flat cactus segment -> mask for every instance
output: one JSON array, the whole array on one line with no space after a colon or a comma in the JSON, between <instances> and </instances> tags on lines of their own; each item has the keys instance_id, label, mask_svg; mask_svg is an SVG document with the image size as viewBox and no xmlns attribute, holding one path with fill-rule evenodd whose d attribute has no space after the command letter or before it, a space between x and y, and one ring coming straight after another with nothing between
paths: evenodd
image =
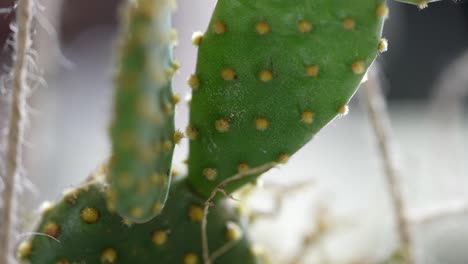
<instances>
[{"instance_id":1,"label":"flat cactus segment","mask_svg":"<svg viewBox=\"0 0 468 264\"><path fill-rule=\"evenodd\" d=\"M150 221L143 224L131 224L123 219L117 214L108 211L105 199L105 188L102 184L95 182L89 183L66 194L63 200L45 212L36 232L44 233L49 236L38 235L20 245L18 251L21 259L30 263L85 263L89 264L108 263L130 264L137 263L182 264L203 263L200 222L203 215L203 201L190 190L185 180L173 182L166 208L162 214ZM244 228L238 216L237 209L226 203L219 203L209 211L207 235L212 252L230 243L233 246L213 262L220 264L238 264L240 259L244 264L253 264L260 263L250 245Z\"/></svg>"},{"instance_id":2,"label":"flat cactus segment","mask_svg":"<svg viewBox=\"0 0 468 264\"><path fill-rule=\"evenodd\" d=\"M170 184L170 171L174 146L174 105L171 84L172 74L176 70L172 58L173 33L170 21L172 5L170 0L138 0L128 4L124 20L124 27L119 49L118 68L116 79L115 111L113 123L111 128L112 148L112 157L110 164L108 180L111 184L109 199L109 206L125 217L137 222L144 222L151 219L160 212L166 200Z\"/></svg>"},{"instance_id":3,"label":"flat cactus segment","mask_svg":"<svg viewBox=\"0 0 468 264\"><path fill-rule=\"evenodd\" d=\"M226 0L218 2L208 28L203 37L197 36L195 43L199 46L197 67L189 82L193 88L191 104L190 123L187 132L190 139L189 180L196 191L206 196L223 180L242 170L259 166L273 161L284 162L336 116L347 112L347 104L379 50L384 50L386 42L380 39L383 22L388 13L388 9L383 0L364 0L354 1L332 0L294 0L290 1L276 0ZM226 186L230 191L255 178L253 176Z\"/></svg>"}]
</instances>

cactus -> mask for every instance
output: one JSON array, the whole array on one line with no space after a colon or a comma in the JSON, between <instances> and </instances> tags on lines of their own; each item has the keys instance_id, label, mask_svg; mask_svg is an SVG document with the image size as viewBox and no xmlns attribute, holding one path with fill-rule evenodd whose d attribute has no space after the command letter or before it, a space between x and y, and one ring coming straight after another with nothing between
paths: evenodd
<instances>
[{"instance_id":1,"label":"cactus","mask_svg":"<svg viewBox=\"0 0 468 264\"><path fill-rule=\"evenodd\" d=\"M189 167L188 175L171 183L171 164L174 147L183 135L174 129L174 110L178 97L172 94L171 79L178 66L172 59L173 36L170 19L174 4L171 0L134 0L126 5L117 63L115 106L114 120L111 127L112 153L108 169L100 170L83 185L65 193L63 200L43 211L37 231L44 234L23 242L18 249L19 258L32 263L182 263L263 263L251 246L244 220L227 199L216 199L217 205L208 216L207 206L216 191L222 189L228 194L261 175L248 169L271 164L284 163L322 128L339 115L348 113L347 105L377 54L387 49L386 40L380 37L383 23L389 12L384 0L345 1L341 0L226 0L218 2L206 33L195 35L193 41L199 48L196 72L188 79L193 91L189 126L186 131L190 140ZM422 5L424 1L404 1ZM207 244L201 243L205 235Z\"/></svg>"},{"instance_id":2,"label":"cactus","mask_svg":"<svg viewBox=\"0 0 468 264\"><path fill-rule=\"evenodd\" d=\"M347 104L373 60L379 48L384 50L386 43L380 37L383 20L388 11L382 0L352 1L326 0L306 1L251 1L233 0L218 2L208 29L202 38L196 41L200 46L196 72L189 80L193 90L191 105L190 125L186 132L190 136L189 179L198 193L207 196L217 184L239 171L274 161L283 163L322 128L339 114L347 113ZM252 176L234 183L226 188L231 191L256 177ZM308 7L298 11L297 5Z\"/></svg>"},{"instance_id":3,"label":"cactus","mask_svg":"<svg viewBox=\"0 0 468 264\"><path fill-rule=\"evenodd\" d=\"M143 0L135 4L129 3L124 15L124 27L118 57L118 70L116 78L115 114L111 132L113 149L108 178L110 183L109 198L109 206L127 218L135 222L144 222L151 219L160 212L166 200L170 183L170 173L172 157L174 146L174 105L171 87L171 80L175 65L172 60L171 47L173 40L170 19L172 4L170 0L153 1Z\"/></svg>"},{"instance_id":4,"label":"cactus","mask_svg":"<svg viewBox=\"0 0 468 264\"><path fill-rule=\"evenodd\" d=\"M203 200L190 191L185 179L178 180L173 183L166 208L161 215L151 221L141 224L131 224L117 214L109 211L106 206L105 192L108 187L99 180L99 171L84 185L66 192L60 202L45 209L38 230L48 236L36 236L30 241L23 242L19 248L19 257L32 263L156 263L180 263L189 264L201 262L202 249L200 242L200 224L203 214ZM217 263L235 264L240 258L244 264L257 263L255 253L251 248L242 223L238 215L238 210L228 203L223 203L216 207L209 216L210 224L207 231L210 244L228 248L228 252L219 256ZM217 248L212 248L215 253Z\"/></svg>"}]
</instances>

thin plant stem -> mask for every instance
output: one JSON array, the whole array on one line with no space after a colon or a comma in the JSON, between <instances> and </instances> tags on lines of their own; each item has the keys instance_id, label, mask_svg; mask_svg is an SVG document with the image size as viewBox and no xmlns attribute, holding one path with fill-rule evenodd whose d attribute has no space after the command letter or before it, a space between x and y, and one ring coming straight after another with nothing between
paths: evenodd
<instances>
[{"instance_id":1,"label":"thin plant stem","mask_svg":"<svg viewBox=\"0 0 468 264\"><path fill-rule=\"evenodd\" d=\"M203 217L201 225L202 244L203 256L204 264L212 264L213 260L213 256L210 256L208 239L207 234L207 220L209 212L209 207L213 205L213 200L218 192L223 194L229 197L229 195L224 188L230 183L252 175L259 174L264 172L272 168L278 164L276 162L272 162L238 173L233 176L226 179L220 183L214 188L209 197L204 204ZM219 257L219 252L218 252L215 257Z\"/></svg>"},{"instance_id":2,"label":"thin plant stem","mask_svg":"<svg viewBox=\"0 0 468 264\"><path fill-rule=\"evenodd\" d=\"M28 51L31 46L32 0L19 0L17 6L17 27L15 39L15 60L13 69L12 90L12 98L8 134L7 149L6 172L3 179L4 187L2 198L3 202L3 211L0 228L0 263L5 264L14 263L13 250L17 237L15 224L17 201L17 196L16 192L20 170L22 169L22 150L24 133L27 116L26 105L27 83L26 79L28 62Z\"/></svg>"},{"instance_id":3,"label":"thin plant stem","mask_svg":"<svg viewBox=\"0 0 468 264\"><path fill-rule=\"evenodd\" d=\"M395 156L395 145L392 136L392 132L390 120L384 96L378 77L377 67L375 66L368 73L369 77L368 81L363 85L363 97L367 105L368 116L378 144L378 148L383 164L384 174L386 178L388 189L394 208L394 213L396 218L401 248L405 256L407 264L411 264L415 263L411 227L406 215L407 210L401 188L399 169L399 165Z\"/></svg>"}]
</instances>

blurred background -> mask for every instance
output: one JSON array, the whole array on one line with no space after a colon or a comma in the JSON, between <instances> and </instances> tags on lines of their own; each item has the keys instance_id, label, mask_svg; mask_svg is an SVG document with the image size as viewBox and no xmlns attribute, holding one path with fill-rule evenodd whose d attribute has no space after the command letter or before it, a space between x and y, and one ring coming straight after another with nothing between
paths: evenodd
<instances>
[{"instance_id":1,"label":"blurred background","mask_svg":"<svg viewBox=\"0 0 468 264\"><path fill-rule=\"evenodd\" d=\"M377 63L381 69L381 79L388 102L401 172L401 181L414 233L419 264L464 264L468 263L468 184L467 148L468 144L467 102L468 84L468 1L446 0L430 4L425 10L390 1L390 15L383 34L389 41L389 51L378 56ZM254 210L261 212L276 211L276 215L254 221L253 239L272 253L273 263L283 263L298 251L304 233L325 220L329 228L307 251L305 263L376 263L392 254L397 245L396 225L379 154L361 95L357 94L350 104L350 114L334 121L293 157L287 165L271 171L262 177L265 187L259 187L247 200ZM111 114L113 59L120 1L112 0L53 1L42 0L36 14L35 39L36 75L31 75L30 122L25 149L26 161L26 175L32 183L27 192L24 205L27 210L38 208L40 201L57 199L64 188L78 184L109 156L108 124ZM185 79L194 71L197 48L191 45L192 32L206 29L215 0L179 0L173 23L179 34L179 44L175 49L175 57L183 65L175 78L175 91L187 99L190 91ZM0 83L0 130L4 134L8 114L9 82L7 74L11 65L11 36L14 23L14 0L0 0ZM308 182L302 189L285 195L281 211L275 206L279 185L289 185ZM187 103L178 105L176 126L184 132L188 119ZM183 172L187 168L180 162L186 158L188 143L184 141L176 150L175 167Z\"/></svg>"}]
</instances>

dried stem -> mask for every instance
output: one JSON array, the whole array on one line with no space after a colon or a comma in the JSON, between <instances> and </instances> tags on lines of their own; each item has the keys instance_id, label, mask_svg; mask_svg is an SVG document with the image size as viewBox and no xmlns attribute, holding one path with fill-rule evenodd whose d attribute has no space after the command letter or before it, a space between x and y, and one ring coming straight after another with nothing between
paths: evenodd
<instances>
[{"instance_id":1,"label":"dried stem","mask_svg":"<svg viewBox=\"0 0 468 264\"><path fill-rule=\"evenodd\" d=\"M381 86L378 77L377 67L375 65L369 73L369 80L363 86L363 97L366 101L369 118L378 143L379 150L383 164L384 172L388 185L388 190L392 200L394 208L394 212L396 217L401 246L404 251L406 258L406 263L410 264L415 263L414 255L412 245L412 238L410 224L406 216L406 208L402 194L398 164L395 155L395 149L394 142L392 138L392 132L390 120Z\"/></svg>"},{"instance_id":2,"label":"dried stem","mask_svg":"<svg viewBox=\"0 0 468 264\"><path fill-rule=\"evenodd\" d=\"M431 207L424 208L417 210L412 211L409 217L408 217L411 222L417 224L427 224L444 218L456 216L460 216L468 214L468 201L458 200L452 200L454 201L449 201L439 204L429 206Z\"/></svg>"},{"instance_id":3,"label":"dried stem","mask_svg":"<svg viewBox=\"0 0 468 264\"><path fill-rule=\"evenodd\" d=\"M26 109L26 102L27 84L26 79L28 59L28 51L31 46L31 40L32 0L19 0L17 7L17 23L18 27L16 33L15 63L13 69L11 113L8 134L8 143L7 152L6 173L4 178L3 205L3 213L0 228L0 259L0 263L6 264L13 263L13 245L16 243L15 218L17 202L16 200L17 196L15 193L18 175L22 167L22 149L25 126L27 114Z\"/></svg>"},{"instance_id":4,"label":"dried stem","mask_svg":"<svg viewBox=\"0 0 468 264\"><path fill-rule=\"evenodd\" d=\"M313 247L318 245L326 235L330 232L332 227L330 223L327 209L323 206L320 206L315 214L315 225L313 229L307 231L303 237L302 242L298 251L291 259L288 263L291 264L296 264L305 263L305 259L309 250Z\"/></svg>"},{"instance_id":5,"label":"dried stem","mask_svg":"<svg viewBox=\"0 0 468 264\"><path fill-rule=\"evenodd\" d=\"M221 256L227 252L231 249L237 244L238 240L232 240L222 246L211 254L210 259L211 262L214 262L217 258Z\"/></svg>"},{"instance_id":6,"label":"dried stem","mask_svg":"<svg viewBox=\"0 0 468 264\"><path fill-rule=\"evenodd\" d=\"M209 207L213 205L212 202L218 192L223 194L226 196L230 195L223 189L230 183L236 181L249 176L262 173L272 168L278 164L276 162L272 162L238 173L233 176L226 179L216 186L211 193L209 197L204 204L204 213L201 225L202 238L202 242L203 256L204 264L212 264L214 257L218 257L220 256L218 251L215 251L216 255L214 254L210 256L209 249L208 239L207 234L207 220L209 211Z\"/></svg>"},{"instance_id":7,"label":"dried stem","mask_svg":"<svg viewBox=\"0 0 468 264\"><path fill-rule=\"evenodd\" d=\"M267 211L256 211L252 212L250 219L250 223L254 223L256 220L267 219L271 219L277 217L283 210L285 197L288 195L291 195L307 188L311 187L314 182L312 181L303 181L285 186L273 184L263 186L266 190L272 192L273 208Z\"/></svg>"}]
</instances>

